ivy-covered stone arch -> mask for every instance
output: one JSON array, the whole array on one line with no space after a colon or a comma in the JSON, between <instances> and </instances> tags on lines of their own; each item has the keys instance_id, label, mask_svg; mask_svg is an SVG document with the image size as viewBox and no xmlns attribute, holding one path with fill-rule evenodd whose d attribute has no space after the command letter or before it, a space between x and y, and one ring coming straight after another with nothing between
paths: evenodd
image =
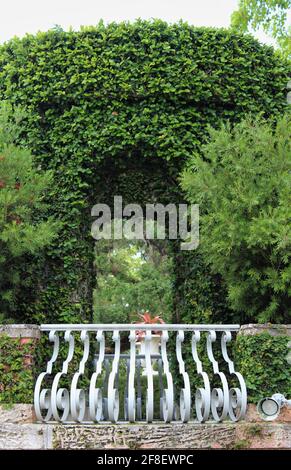
<instances>
[{"instance_id":1,"label":"ivy-covered stone arch","mask_svg":"<svg viewBox=\"0 0 291 470\"><path fill-rule=\"evenodd\" d=\"M146 202L157 199L174 202L184 199L179 187L178 176L189 155L199 151L200 144L207 138L207 125L218 125L221 120L238 121L248 113L262 113L267 116L283 113L286 103L287 67L270 47L261 45L251 37L220 29L196 28L183 23L170 25L158 20L104 25L84 29L79 32L52 31L9 41L0 48L0 98L25 107L28 112L23 124L23 143L32 149L36 164L54 170L55 184L49 195L50 211L63 221L63 228L55 245L49 249L47 255L37 260L34 279L29 290L19 301L19 315L37 321L71 322L91 320L92 290L94 281L92 239L90 233L92 204L105 201L115 194L121 194L132 202ZM223 287L219 279L210 275L199 252L175 252L176 265L175 298L179 321L200 321L206 313L217 321L229 319L230 312L226 308Z\"/></svg>"}]
</instances>

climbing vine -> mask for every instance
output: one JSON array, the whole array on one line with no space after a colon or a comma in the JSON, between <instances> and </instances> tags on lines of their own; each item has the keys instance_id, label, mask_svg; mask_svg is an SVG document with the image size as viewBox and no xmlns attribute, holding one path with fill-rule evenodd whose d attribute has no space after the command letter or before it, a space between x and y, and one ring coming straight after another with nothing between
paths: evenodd
<instances>
[{"instance_id":1,"label":"climbing vine","mask_svg":"<svg viewBox=\"0 0 291 470\"><path fill-rule=\"evenodd\" d=\"M245 378L248 391L248 398L250 402L257 403L260 399L275 393L281 393L289 397L291 393L291 371L290 364L287 363L286 357L289 351L288 344L290 341L290 337L282 335L273 337L269 333L265 332L254 335L239 335L235 344L234 354L236 361L236 366Z\"/></svg>"},{"instance_id":2,"label":"climbing vine","mask_svg":"<svg viewBox=\"0 0 291 470\"><path fill-rule=\"evenodd\" d=\"M35 357L35 343L31 340L16 338L11 338L7 335L1 333L0 338L0 403L32 403L33 397L34 380L35 380L33 368Z\"/></svg>"}]
</instances>

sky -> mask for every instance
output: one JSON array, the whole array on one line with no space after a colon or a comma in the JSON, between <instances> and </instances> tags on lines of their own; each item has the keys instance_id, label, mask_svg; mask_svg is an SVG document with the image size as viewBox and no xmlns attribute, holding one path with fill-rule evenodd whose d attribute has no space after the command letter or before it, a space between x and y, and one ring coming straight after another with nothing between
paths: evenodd
<instances>
[{"instance_id":1,"label":"sky","mask_svg":"<svg viewBox=\"0 0 291 470\"><path fill-rule=\"evenodd\" d=\"M147 19L152 18L160 18L169 22L175 22L182 19L195 26L229 27L231 13L237 8L238 0L0 0L0 44L15 36L22 37L26 32L35 33L39 31L46 31L58 24L66 30L71 26L76 31L82 25L95 25L101 18L106 22L127 20L132 21L137 18ZM274 42L263 33L260 32L254 35L261 41L273 44Z\"/></svg>"}]
</instances>

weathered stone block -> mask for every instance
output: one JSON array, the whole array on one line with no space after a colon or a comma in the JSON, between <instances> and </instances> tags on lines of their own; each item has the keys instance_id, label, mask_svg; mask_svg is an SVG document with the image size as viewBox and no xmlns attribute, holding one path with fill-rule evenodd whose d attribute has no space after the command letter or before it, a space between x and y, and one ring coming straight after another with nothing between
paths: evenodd
<instances>
[{"instance_id":1,"label":"weathered stone block","mask_svg":"<svg viewBox=\"0 0 291 470\"><path fill-rule=\"evenodd\" d=\"M6 325L0 325L0 334L2 333L7 335L12 338L29 338L37 340L40 339L41 334L40 330L39 325L27 324L8 324Z\"/></svg>"},{"instance_id":2,"label":"weathered stone block","mask_svg":"<svg viewBox=\"0 0 291 470\"><path fill-rule=\"evenodd\" d=\"M179 448L183 449L196 448L211 448L217 444L222 447L230 446L235 439L235 425L229 424L208 424L204 425L191 423L184 424L180 423L164 424L165 423L148 424L86 425L79 425L54 426L53 433L53 447L65 449L87 449L123 448L136 449L172 449Z\"/></svg>"},{"instance_id":3,"label":"weathered stone block","mask_svg":"<svg viewBox=\"0 0 291 470\"><path fill-rule=\"evenodd\" d=\"M282 324L272 324L266 323L268 324L254 324L242 325L238 334L241 335L256 335L265 332L269 333L272 336L278 336L282 335L291 336L291 324L284 325Z\"/></svg>"},{"instance_id":4,"label":"weathered stone block","mask_svg":"<svg viewBox=\"0 0 291 470\"><path fill-rule=\"evenodd\" d=\"M12 405L0 405L0 424L9 423L19 424L30 423L35 423L36 419L33 405L27 404L16 404Z\"/></svg>"},{"instance_id":5,"label":"weathered stone block","mask_svg":"<svg viewBox=\"0 0 291 470\"><path fill-rule=\"evenodd\" d=\"M32 449L47 449L51 448L51 441L52 443L51 434L52 429L51 426L37 424L0 424L0 450L12 450L23 449L27 450Z\"/></svg>"}]
</instances>

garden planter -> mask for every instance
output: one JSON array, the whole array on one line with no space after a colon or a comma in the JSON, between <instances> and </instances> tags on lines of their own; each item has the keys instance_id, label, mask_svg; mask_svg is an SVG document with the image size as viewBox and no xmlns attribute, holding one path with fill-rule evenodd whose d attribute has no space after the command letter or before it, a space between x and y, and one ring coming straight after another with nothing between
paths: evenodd
<instances>
[{"instance_id":1,"label":"garden planter","mask_svg":"<svg viewBox=\"0 0 291 470\"><path fill-rule=\"evenodd\" d=\"M161 336L158 334L152 334L152 336L150 342L150 350L151 356L160 354L160 346ZM137 354L144 355L145 355L145 338L143 337L136 342L137 352ZM141 359L141 365L143 369L142 374L142 375L146 375L146 363L145 359ZM152 362L151 360L153 367L156 363L158 359L152 359ZM158 371L153 370L153 375L158 375Z\"/></svg>"}]
</instances>

